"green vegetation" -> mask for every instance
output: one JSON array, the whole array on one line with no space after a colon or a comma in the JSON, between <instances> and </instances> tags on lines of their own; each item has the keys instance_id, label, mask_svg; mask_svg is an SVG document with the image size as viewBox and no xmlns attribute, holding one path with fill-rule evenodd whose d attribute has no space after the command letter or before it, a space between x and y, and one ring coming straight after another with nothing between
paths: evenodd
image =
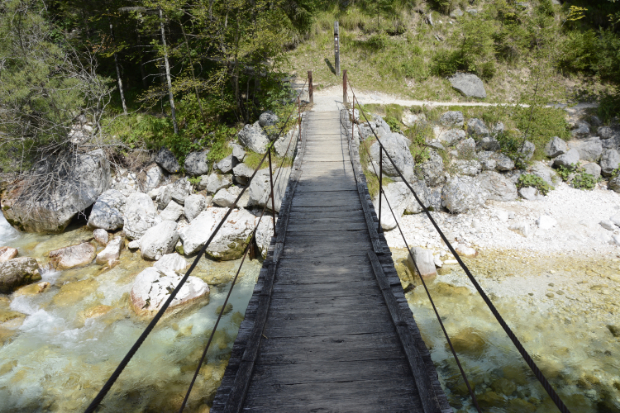
<instances>
[{"instance_id":1,"label":"green vegetation","mask_svg":"<svg viewBox=\"0 0 620 413\"><path fill-rule=\"evenodd\" d=\"M579 171L575 176L572 181L572 186L577 189L587 190L591 190L595 188L597 180L594 176L583 171Z\"/></svg>"},{"instance_id":2,"label":"green vegetation","mask_svg":"<svg viewBox=\"0 0 620 413\"><path fill-rule=\"evenodd\" d=\"M577 170L578 166L578 164L573 164L569 167L561 166L560 165L556 171L559 176L564 182L568 181L568 180L573 173Z\"/></svg>"},{"instance_id":3,"label":"green vegetation","mask_svg":"<svg viewBox=\"0 0 620 413\"><path fill-rule=\"evenodd\" d=\"M517 188L532 187L536 188L542 195L547 195L549 191L554 188L547 183L543 179L536 175L530 174L524 174L519 177L517 184Z\"/></svg>"}]
</instances>

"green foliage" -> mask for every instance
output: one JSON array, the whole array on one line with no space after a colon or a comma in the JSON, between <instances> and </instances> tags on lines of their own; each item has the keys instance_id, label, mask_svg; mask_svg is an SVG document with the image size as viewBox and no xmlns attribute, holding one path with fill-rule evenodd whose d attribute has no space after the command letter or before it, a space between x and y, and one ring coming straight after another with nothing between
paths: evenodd
<instances>
[{"instance_id":1,"label":"green foliage","mask_svg":"<svg viewBox=\"0 0 620 413\"><path fill-rule=\"evenodd\" d=\"M570 175L577 169L578 165L577 164L573 164L569 167L563 166L559 166L556 171L560 178L565 182L569 179Z\"/></svg>"},{"instance_id":2,"label":"green foliage","mask_svg":"<svg viewBox=\"0 0 620 413\"><path fill-rule=\"evenodd\" d=\"M575 176L572 181L572 186L577 189L587 190L591 190L595 188L597 181L594 176L583 171L579 171Z\"/></svg>"},{"instance_id":3,"label":"green foliage","mask_svg":"<svg viewBox=\"0 0 620 413\"><path fill-rule=\"evenodd\" d=\"M398 120L394 117L390 116L386 116L384 119L390 128L392 132L401 132L401 124L399 120Z\"/></svg>"},{"instance_id":4,"label":"green foliage","mask_svg":"<svg viewBox=\"0 0 620 413\"><path fill-rule=\"evenodd\" d=\"M533 187L537 189L542 195L547 195L549 191L553 189L553 188L541 178L539 176L531 174L524 174L519 177L516 187L520 188L529 187Z\"/></svg>"},{"instance_id":5,"label":"green foliage","mask_svg":"<svg viewBox=\"0 0 620 413\"><path fill-rule=\"evenodd\" d=\"M427 139L431 137L433 133L430 125L415 124L414 126L406 130L405 134L412 142L409 148L416 165L424 162L430 158L429 150L426 144Z\"/></svg>"},{"instance_id":6,"label":"green foliage","mask_svg":"<svg viewBox=\"0 0 620 413\"><path fill-rule=\"evenodd\" d=\"M599 100L599 106L597 110L597 113L601 120L606 124L611 123L612 119L616 117L620 116L620 93L617 89L612 92L603 94Z\"/></svg>"},{"instance_id":7,"label":"green foliage","mask_svg":"<svg viewBox=\"0 0 620 413\"><path fill-rule=\"evenodd\" d=\"M201 177L189 177L188 180L190 183L191 184L195 187L199 185L201 181Z\"/></svg>"}]
</instances>

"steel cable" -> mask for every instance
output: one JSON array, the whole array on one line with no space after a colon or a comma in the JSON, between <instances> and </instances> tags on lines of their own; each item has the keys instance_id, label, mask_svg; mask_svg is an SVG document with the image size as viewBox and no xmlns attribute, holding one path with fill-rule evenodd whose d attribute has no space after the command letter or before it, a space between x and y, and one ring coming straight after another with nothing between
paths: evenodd
<instances>
[{"instance_id":1,"label":"steel cable","mask_svg":"<svg viewBox=\"0 0 620 413\"><path fill-rule=\"evenodd\" d=\"M179 283L136 341L122 360L94 399L84 412L89 413L94 412L132 358L141 346L170 305L197 265L199 260L205 253L208 247L223 225L252 181L267 157L273 143L272 142L258 165L254 170L248 182L248 186L242 189L242 190L212 233L205 244L201 249L188 270ZM292 110L276 136L279 137L287 125L294 111Z\"/></svg>"},{"instance_id":2,"label":"steel cable","mask_svg":"<svg viewBox=\"0 0 620 413\"><path fill-rule=\"evenodd\" d=\"M234 278L233 278L231 286L211 333L189 386L185 397L179 410L179 413L182 413L186 405L198 375L206 356L213 338L235 285L239 274L244 263L251 244L251 241L246 247L240 264ZM293 136L291 136L284 156L278 169L274 182L278 182L286 156L289 152L290 147L293 140ZM268 203L268 199L261 212L258 222L252 232L255 234L260 224L266 210ZM273 190L270 196L272 199L272 208L273 210L274 192ZM275 210L273 213L274 227L275 229ZM269 152L273 149L271 145L268 150ZM301 128L299 136L301 138ZM271 186L274 187L273 181ZM295 142L299 142L298 138Z\"/></svg>"},{"instance_id":3,"label":"steel cable","mask_svg":"<svg viewBox=\"0 0 620 413\"><path fill-rule=\"evenodd\" d=\"M428 297L444 335L463 378L473 403L479 413L482 413L474 393L471 387L468 379L454 348L451 340L443 323L425 282L420 272L417 264L412 255L399 223L388 199L384 192L380 180L379 185L379 200L381 205L381 198L383 193L386 202L393 216L408 251L410 257L414 265ZM375 174L378 177L383 175L378 175L374 164L371 162L372 167ZM363 143L367 153L370 153L365 142ZM354 93L353 95L353 103L356 99ZM353 135L353 120L352 123L352 137ZM381 214L381 207L379 208L379 214ZM379 218L379 225L381 225L381 221Z\"/></svg>"},{"instance_id":4,"label":"steel cable","mask_svg":"<svg viewBox=\"0 0 620 413\"><path fill-rule=\"evenodd\" d=\"M404 177L396 165L392 158L385 149L357 99L349 82L349 87L353 95L354 101L357 101L360 112L366 120L377 141L401 179L406 185L422 208L436 230L472 283L515 346L536 377L557 407L563 413L570 413L570 411L563 402L557 393L516 336L512 331L489 298L479 284L469 269L462 260L420 199L415 191Z\"/></svg>"}]
</instances>

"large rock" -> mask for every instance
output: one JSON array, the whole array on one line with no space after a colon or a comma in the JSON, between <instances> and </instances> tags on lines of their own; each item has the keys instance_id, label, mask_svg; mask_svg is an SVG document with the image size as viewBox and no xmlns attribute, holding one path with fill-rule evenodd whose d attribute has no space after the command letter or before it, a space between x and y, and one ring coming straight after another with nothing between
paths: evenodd
<instances>
[{"instance_id":1,"label":"large rock","mask_svg":"<svg viewBox=\"0 0 620 413\"><path fill-rule=\"evenodd\" d=\"M564 154L559 156L554 159L554 166L558 167L561 166L569 168L578 163L580 159L580 155L577 149L573 148Z\"/></svg>"},{"instance_id":2,"label":"large rock","mask_svg":"<svg viewBox=\"0 0 620 413\"><path fill-rule=\"evenodd\" d=\"M271 190L270 186L269 169L267 168L258 171L250 184L248 191L249 197L248 206L254 206L263 207L267 204L267 209L271 211L272 205L270 195ZM275 212L280 212L281 203L285 193L288 182L288 177L290 176L291 168L281 168L281 172L279 173L280 169L276 169L273 173L274 177L274 194ZM278 180L275 179L279 172Z\"/></svg>"},{"instance_id":3,"label":"large rock","mask_svg":"<svg viewBox=\"0 0 620 413\"><path fill-rule=\"evenodd\" d=\"M178 221L181 216L183 215L184 211L184 207L180 205L174 201L170 201L166 208L161 212L160 217L161 221Z\"/></svg>"},{"instance_id":4,"label":"large rock","mask_svg":"<svg viewBox=\"0 0 620 413\"><path fill-rule=\"evenodd\" d=\"M456 173L462 175L475 176L481 172L482 168L481 163L476 160L455 160L452 165L456 171Z\"/></svg>"},{"instance_id":5,"label":"large rock","mask_svg":"<svg viewBox=\"0 0 620 413\"><path fill-rule=\"evenodd\" d=\"M174 174L179 172L180 166L177 160L170 150L164 147L157 153L155 162L161 167L168 172Z\"/></svg>"},{"instance_id":6,"label":"large rock","mask_svg":"<svg viewBox=\"0 0 620 413\"><path fill-rule=\"evenodd\" d=\"M415 114L408 111L405 111L402 116L401 120L404 125L408 127L412 127L417 124L420 123L426 122L426 117L424 113Z\"/></svg>"},{"instance_id":7,"label":"large rock","mask_svg":"<svg viewBox=\"0 0 620 413\"><path fill-rule=\"evenodd\" d=\"M188 265L187 261L180 255L176 253L170 253L172 254L167 254L162 257L156 262L155 261L154 267L160 270L169 270L178 273L182 274Z\"/></svg>"},{"instance_id":8,"label":"large rock","mask_svg":"<svg viewBox=\"0 0 620 413\"><path fill-rule=\"evenodd\" d=\"M200 152L193 152L187 155L185 160L184 167L186 173L192 176L198 176L206 174L209 170L207 157L210 150L205 150Z\"/></svg>"},{"instance_id":9,"label":"large rock","mask_svg":"<svg viewBox=\"0 0 620 413\"><path fill-rule=\"evenodd\" d=\"M485 203L488 194L482 190L481 184L477 179L467 176L450 178L444 186L442 192L442 199L443 203L448 210L453 213L465 213L476 209Z\"/></svg>"},{"instance_id":10,"label":"large rock","mask_svg":"<svg viewBox=\"0 0 620 413\"><path fill-rule=\"evenodd\" d=\"M124 232L129 240L138 239L143 236L146 231L161 221L157 213L157 208L151 199L147 194L139 193L133 193L127 200L124 213Z\"/></svg>"},{"instance_id":11,"label":"large rock","mask_svg":"<svg viewBox=\"0 0 620 413\"><path fill-rule=\"evenodd\" d=\"M212 200L214 204L218 206L227 208L232 207L235 201L241 192L241 188L237 187L231 187L229 188L225 188L221 189L214 195Z\"/></svg>"},{"instance_id":12,"label":"large rock","mask_svg":"<svg viewBox=\"0 0 620 413\"><path fill-rule=\"evenodd\" d=\"M184 204L184 200L193 193L193 189L191 184L187 178L183 178L178 180L171 185L171 190L170 195L171 199L182 205Z\"/></svg>"},{"instance_id":13,"label":"large rock","mask_svg":"<svg viewBox=\"0 0 620 413\"><path fill-rule=\"evenodd\" d=\"M387 175L393 177L399 176L397 170L399 170L407 181L411 180L414 176L414 161L408 146L408 140L402 135L394 133L389 133L379 139L384 148L383 159L383 172ZM375 142L370 148L371 159L378 165L380 158L380 147L379 142ZM386 155L386 152L393 161L396 166L396 169L392 163Z\"/></svg>"},{"instance_id":14,"label":"large rock","mask_svg":"<svg viewBox=\"0 0 620 413\"><path fill-rule=\"evenodd\" d=\"M220 175L213 173L208 177L207 186L206 184L207 193L211 194L215 194L221 189L230 187L232 184L232 177L228 175Z\"/></svg>"},{"instance_id":15,"label":"large rock","mask_svg":"<svg viewBox=\"0 0 620 413\"><path fill-rule=\"evenodd\" d=\"M381 203L381 211L379 208L379 195L377 195L373 201L374 206L377 216L381 215L381 226L384 230L388 231L396 228L397 222L394 218L395 214L397 220L400 220L407 207L410 202L411 193L404 182L397 182L395 183L391 183L384 187Z\"/></svg>"},{"instance_id":16,"label":"large rock","mask_svg":"<svg viewBox=\"0 0 620 413\"><path fill-rule=\"evenodd\" d=\"M579 154L579 159L584 161L597 162L601 157L603 150L602 142L599 137L595 137L586 140L575 142L571 142L570 147L577 150Z\"/></svg>"},{"instance_id":17,"label":"large rock","mask_svg":"<svg viewBox=\"0 0 620 413\"><path fill-rule=\"evenodd\" d=\"M183 277L170 270L161 270L154 267L150 267L139 273L134 282L130 295L132 307L136 313L141 316L150 316L155 314L163 305L169 297L172 290L176 288ZM166 311L166 313L175 313L187 307L191 304L205 304L208 302L209 288L205 282L196 277L190 276L182 287L179 292Z\"/></svg>"},{"instance_id":18,"label":"large rock","mask_svg":"<svg viewBox=\"0 0 620 413\"><path fill-rule=\"evenodd\" d=\"M104 192L96 201L91 211L88 222L88 226L91 228L100 228L109 231L114 231L123 227L124 221L123 215L126 202L126 197L119 191L115 189L111 189Z\"/></svg>"},{"instance_id":19,"label":"large rock","mask_svg":"<svg viewBox=\"0 0 620 413\"><path fill-rule=\"evenodd\" d=\"M476 153L476 143L473 138L469 138L459 142L455 147L457 151L459 156L464 159L471 159L475 157Z\"/></svg>"},{"instance_id":20,"label":"large rock","mask_svg":"<svg viewBox=\"0 0 620 413\"><path fill-rule=\"evenodd\" d=\"M231 155L228 156L219 161L215 166L216 169L225 174L231 172L236 164L236 159Z\"/></svg>"},{"instance_id":21,"label":"large rock","mask_svg":"<svg viewBox=\"0 0 620 413\"><path fill-rule=\"evenodd\" d=\"M453 88L454 88L468 97L480 98L482 99L486 98L486 91L484 87L483 82L476 75L464 73L458 73L449 78L449 80Z\"/></svg>"},{"instance_id":22,"label":"large rock","mask_svg":"<svg viewBox=\"0 0 620 413\"><path fill-rule=\"evenodd\" d=\"M107 244L109 240L109 234L106 230L98 228L93 231L93 236L95 241L100 245L105 247Z\"/></svg>"},{"instance_id":23,"label":"large rock","mask_svg":"<svg viewBox=\"0 0 620 413\"><path fill-rule=\"evenodd\" d=\"M8 261L16 257L19 251L15 248L4 246L0 248L0 263Z\"/></svg>"},{"instance_id":24,"label":"large rock","mask_svg":"<svg viewBox=\"0 0 620 413\"><path fill-rule=\"evenodd\" d=\"M96 263L102 265L106 265L111 266L118 260L120 256L121 250L124 244L123 238L120 236L118 236L113 239L106 245L105 249L98 253L96 257Z\"/></svg>"},{"instance_id":25,"label":"large rock","mask_svg":"<svg viewBox=\"0 0 620 413\"><path fill-rule=\"evenodd\" d=\"M215 259L222 260L233 260L241 257L251 237L257 218L246 210L243 209L239 210L233 210L211 242L206 251L207 255ZM185 254L191 255L199 251L204 245L225 214L227 210L218 208L209 208L197 217L181 235Z\"/></svg>"},{"instance_id":26,"label":"large rock","mask_svg":"<svg viewBox=\"0 0 620 413\"><path fill-rule=\"evenodd\" d=\"M462 112L458 111L448 111L443 114L439 119L439 123L447 127L463 127L464 123L464 117Z\"/></svg>"},{"instance_id":27,"label":"large rock","mask_svg":"<svg viewBox=\"0 0 620 413\"><path fill-rule=\"evenodd\" d=\"M184 214L188 222L190 222L202 212L206 207L206 198L202 195L198 194L194 194L186 198L184 208Z\"/></svg>"},{"instance_id":28,"label":"large rock","mask_svg":"<svg viewBox=\"0 0 620 413\"><path fill-rule=\"evenodd\" d=\"M179 235L176 229L178 224L174 221L166 220L168 221L163 221L147 230L140 240L140 247L142 258L149 260L157 260L166 254L172 253L179 239Z\"/></svg>"},{"instance_id":29,"label":"large rock","mask_svg":"<svg viewBox=\"0 0 620 413\"><path fill-rule=\"evenodd\" d=\"M590 126L587 122L583 121L579 122L578 121L574 128L571 132L572 136L579 139L584 139L588 137L590 133Z\"/></svg>"},{"instance_id":30,"label":"large rock","mask_svg":"<svg viewBox=\"0 0 620 413\"><path fill-rule=\"evenodd\" d=\"M431 195L431 191L426 185L425 180L415 180L409 183L413 189L418 197L421 203L427 208L431 206L430 199ZM405 213L410 214L415 214L419 213L423 211L422 207L410 190L408 190L409 194L407 203L405 209Z\"/></svg>"},{"instance_id":31,"label":"large rock","mask_svg":"<svg viewBox=\"0 0 620 413\"><path fill-rule=\"evenodd\" d=\"M438 138L439 141L446 144L448 147L466 138L466 132L461 129L450 129L448 130L444 130L439 133Z\"/></svg>"},{"instance_id":32,"label":"large rock","mask_svg":"<svg viewBox=\"0 0 620 413\"><path fill-rule=\"evenodd\" d=\"M583 166L583 172L590 175L596 180L600 179L601 173L601 167L597 164L592 162L587 164Z\"/></svg>"},{"instance_id":33,"label":"large rock","mask_svg":"<svg viewBox=\"0 0 620 413\"><path fill-rule=\"evenodd\" d=\"M237 144L233 144L231 145L233 152L232 150L232 155L234 159L238 162L243 162L244 159L246 155L246 153L242 146L241 146Z\"/></svg>"},{"instance_id":34,"label":"large rock","mask_svg":"<svg viewBox=\"0 0 620 413\"><path fill-rule=\"evenodd\" d=\"M266 132L262 128L258 121L252 125L247 124L238 134L238 138L240 143L247 148L257 153L261 154L265 154L267 150L267 146L270 141Z\"/></svg>"},{"instance_id":35,"label":"large rock","mask_svg":"<svg viewBox=\"0 0 620 413\"><path fill-rule=\"evenodd\" d=\"M487 199L506 202L509 201L513 201L517 199L518 195L517 189L514 183L499 173L491 171L486 171L481 173L478 177L482 190L488 192L488 197Z\"/></svg>"},{"instance_id":36,"label":"large rock","mask_svg":"<svg viewBox=\"0 0 620 413\"><path fill-rule=\"evenodd\" d=\"M92 244L88 242L85 242L80 244L55 250L49 253L50 263L57 269L62 270L90 264L95 259L96 253L96 247Z\"/></svg>"},{"instance_id":37,"label":"large rock","mask_svg":"<svg viewBox=\"0 0 620 413\"><path fill-rule=\"evenodd\" d=\"M526 140L523 144L523 145L519 150L520 155L521 154L522 158L528 161L532 158L536 149L536 148L535 144L531 142Z\"/></svg>"},{"instance_id":38,"label":"large rock","mask_svg":"<svg viewBox=\"0 0 620 413\"><path fill-rule=\"evenodd\" d=\"M164 182L165 178L164 171L159 165L155 164L148 168L146 172L146 179L144 185L144 191L148 192L160 186Z\"/></svg>"},{"instance_id":39,"label":"large rock","mask_svg":"<svg viewBox=\"0 0 620 413\"><path fill-rule=\"evenodd\" d=\"M476 136L489 136L490 132L485 123L481 119L475 118L470 118L467 125L467 130L469 134Z\"/></svg>"},{"instance_id":40,"label":"large rock","mask_svg":"<svg viewBox=\"0 0 620 413\"><path fill-rule=\"evenodd\" d=\"M545 181L545 182L551 186L553 186L554 182L557 178L557 175L554 170L547 166L542 162L534 162L529 169L529 173L539 177Z\"/></svg>"},{"instance_id":41,"label":"large rock","mask_svg":"<svg viewBox=\"0 0 620 413\"><path fill-rule=\"evenodd\" d=\"M64 178L50 189L41 192L26 181L19 181L9 186L6 191L2 193L2 212L9 223L18 229L29 232L56 233L62 232L67 226L75 215L93 205L101 194L109 188L111 182L110 175L110 167L105 154L101 149L84 154L77 155L72 162ZM39 183L38 179L33 181L34 185ZM37 191L35 197L33 191Z\"/></svg>"},{"instance_id":42,"label":"large rock","mask_svg":"<svg viewBox=\"0 0 620 413\"><path fill-rule=\"evenodd\" d=\"M620 175L616 175L616 176L611 178L608 183L608 187L609 189L614 191L615 192L620 193Z\"/></svg>"},{"instance_id":43,"label":"large rock","mask_svg":"<svg viewBox=\"0 0 620 413\"><path fill-rule=\"evenodd\" d=\"M504 172L513 170L515 166L514 161L507 156L501 153L495 153L492 157L496 162L496 170L501 171L499 172Z\"/></svg>"},{"instance_id":44,"label":"large rock","mask_svg":"<svg viewBox=\"0 0 620 413\"><path fill-rule=\"evenodd\" d=\"M499 141L495 138L488 136L486 136L481 139L477 144L477 148L478 150L487 151L493 151L491 152L499 151L501 148Z\"/></svg>"},{"instance_id":45,"label":"large rock","mask_svg":"<svg viewBox=\"0 0 620 413\"><path fill-rule=\"evenodd\" d=\"M180 236L183 246L183 251L186 256L191 256L198 252L204 245L210 236L212 231L221 220L226 213L227 209L223 208L207 208L206 210L199 214L181 234Z\"/></svg>"},{"instance_id":46,"label":"large rock","mask_svg":"<svg viewBox=\"0 0 620 413\"><path fill-rule=\"evenodd\" d=\"M568 150L568 146L565 141L556 136L551 138L551 140L547 144L545 148L545 153L548 157L553 158L565 154Z\"/></svg>"},{"instance_id":47,"label":"large rock","mask_svg":"<svg viewBox=\"0 0 620 413\"><path fill-rule=\"evenodd\" d=\"M435 151L431 150L429 153L429 158L425 163L420 164L420 168L426 181L428 185L432 187L443 184L445 180L443 160L441 156Z\"/></svg>"},{"instance_id":48,"label":"large rock","mask_svg":"<svg viewBox=\"0 0 620 413\"><path fill-rule=\"evenodd\" d=\"M298 126L296 126L284 135L278 138L274 144L274 148L278 156L283 157L292 157L295 151L296 147L296 143L299 132Z\"/></svg>"},{"instance_id":49,"label":"large rock","mask_svg":"<svg viewBox=\"0 0 620 413\"><path fill-rule=\"evenodd\" d=\"M525 199L528 200L532 201L539 200L543 199L543 197L536 188L532 187L523 187L518 190L520 196ZM528 235L523 235L526 236Z\"/></svg>"},{"instance_id":50,"label":"large rock","mask_svg":"<svg viewBox=\"0 0 620 413\"><path fill-rule=\"evenodd\" d=\"M271 240L274 234L273 227L273 219L274 219L272 215L265 214L262 218L256 230L255 237L256 243L260 251L263 258L266 258ZM277 217L276 219L276 225L277 223Z\"/></svg>"},{"instance_id":51,"label":"large rock","mask_svg":"<svg viewBox=\"0 0 620 413\"><path fill-rule=\"evenodd\" d=\"M620 155L617 150L612 149L608 149L603 152L600 162L602 176L608 177L612 175L613 171L617 169L620 165Z\"/></svg>"},{"instance_id":52,"label":"large rock","mask_svg":"<svg viewBox=\"0 0 620 413\"><path fill-rule=\"evenodd\" d=\"M273 126L276 125L279 120L278 116L274 113L270 111L266 111L261 114L258 121L260 126L263 127Z\"/></svg>"},{"instance_id":53,"label":"large rock","mask_svg":"<svg viewBox=\"0 0 620 413\"><path fill-rule=\"evenodd\" d=\"M407 266L413 273L418 275L425 279L434 278L437 274L434 259L432 251L419 247L411 247L411 254L407 258Z\"/></svg>"},{"instance_id":54,"label":"large rock","mask_svg":"<svg viewBox=\"0 0 620 413\"><path fill-rule=\"evenodd\" d=\"M236 166L233 170L234 178L235 182L241 185L247 185L250 179L254 172L254 169L249 167L247 164L241 163Z\"/></svg>"},{"instance_id":55,"label":"large rock","mask_svg":"<svg viewBox=\"0 0 620 413\"><path fill-rule=\"evenodd\" d=\"M36 259L28 257L20 257L4 262L0 262L0 293L5 294L9 294L18 287L41 280L40 271L39 266Z\"/></svg>"}]
</instances>

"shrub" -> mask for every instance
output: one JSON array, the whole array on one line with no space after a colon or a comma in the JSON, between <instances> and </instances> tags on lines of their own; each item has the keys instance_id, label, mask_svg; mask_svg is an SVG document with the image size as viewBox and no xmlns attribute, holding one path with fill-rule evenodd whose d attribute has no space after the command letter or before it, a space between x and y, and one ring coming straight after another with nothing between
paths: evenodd
<instances>
[{"instance_id":1,"label":"shrub","mask_svg":"<svg viewBox=\"0 0 620 413\"><path fill-rule=\"evenodd\" d=\"M533 187L537 189L542 195L547 195L549 191L554 188L547 183L543 179L536 175L530 174L524 174L519 177L516 187L520 188L527 187Z\"/></svg>"},{"instance_id":2,"label":"shrub","mask_svg":"<svg viewBox=\"0 0 620 413\"><path fill-rule=\"evenodd\" d=\"M557 171L556 171L562 180L562 181L566 182L569 178L572 173L577 169L577 166L578 165L574 164L569 167L561 166L558 167Z\"/></svg>"},{"instance_id":3,"label":"shrub","mask_svg":"<svg viewBox=\"0 0 620 413\"><path fill-rule=\"evenodd\" d=\"M588 190L593 190L596 185L597 181L594 176L583 171L581 171L574 177L572 182L572 186L577 189Z\"/></svg>"},{"instance_id":4,"label":"shrub","mask_svg":"<svg viewBox=\"0 0 620 413\"><path fill-rule=\"evenodd\" d=\"M386 116L384 119L385 121L389 126L392 132L401 132L401 128L400 123L395 117L390 116Z\"/></svg>"}]
</instances>

